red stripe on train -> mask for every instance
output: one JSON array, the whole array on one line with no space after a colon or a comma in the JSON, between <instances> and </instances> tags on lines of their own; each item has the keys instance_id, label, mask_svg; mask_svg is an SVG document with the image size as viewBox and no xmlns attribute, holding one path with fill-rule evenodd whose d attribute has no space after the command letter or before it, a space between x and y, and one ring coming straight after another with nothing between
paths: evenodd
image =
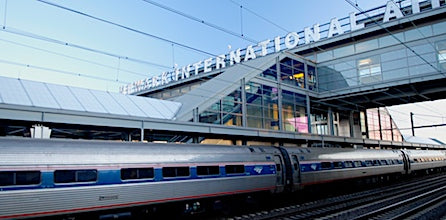
<instances>
[{"instance_id":1,"label":"red stripe on train","mask_svg":"<svg viewBox=\"0 0 446 220\"><path fill-rule=\"evenodd\" d=\"M0 216L0 219L18 218L25 217L34 217L52 215L68 213L77 212L89 211L102 210L106 209L115 208L128 207L136 205L146 205L150 204L168 202L173 201L177 201L191 199L197 199L202 198L219 196L253 192L264 191L275 189L275 185L270 187L259 188L247 190L241 190L226 192L215 193L209 194L205 194L193 196L187 196L183 197L171 198L156 200L152 200L136 202L127 203L110 205L89 207L72 209L62 210L58 210L45 212L29 213L10 215L4 216Z\"/></svg>"}]
</instances>

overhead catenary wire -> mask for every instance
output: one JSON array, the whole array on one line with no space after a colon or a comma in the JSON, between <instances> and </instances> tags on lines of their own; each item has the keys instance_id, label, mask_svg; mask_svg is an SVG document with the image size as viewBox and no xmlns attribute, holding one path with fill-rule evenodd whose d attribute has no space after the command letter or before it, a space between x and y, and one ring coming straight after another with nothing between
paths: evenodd
<instances>
[{"instance_id":1,"label":"overhead catenary wire","mask_svg":"<svg viewBox=\"0 0 446 220\"><path fill-rule=\"evenodd\" d=\"M207 55L215 56L214 54L186 45L182 43L176 42L172 40L158 36L142 31L120 24L88 14L77 10L66 7L63 6L55 3L43 0L35 0L42 3L55 7L72 12L73 13L88 17L94 20L95 20L115 26L125 29L132 32L147 36L148 37L176 45L199 53Z\"/></svg>"},{"instance_id":2,"label":"overhead catenary wire","mask_svg":"<svg viewBox=\"0 0 446 220\"><path fill-rule=\"evenodd\" d=\"M250 9L245 6L242 6L242 5L238 3L233 0L228 0L232 3L238 6L242 9L254 15L259 18L276 27L282 30L287 33L291 32L292 31L288 30L285 28L272 21L261 15Z\"/></svg>"},{"instance_id":3,"label":"overhead catenary wire","mask_svg":"<svg viewBox=\"0 0 446 220\"><path fill-rule=\"evenodd\" d=\"M73 72L64 70L60 70L52 68L23 63L7 60L0 59L0 63L8 64L11 65L20 66L28 68L32 68L41 70L54 72L71 75L76 76L89 78L93 79L106 81L113 82L125 83L129 83L130 82L124 81L118 81L107 78L105 78L97 76L91 76L91 75L78 72Z\"/></svg>"},{"instance_id":4,"label":"overhead catenary wire","mask_svg":"<svg viewBox=\"0 0 446 220\"><path fill-rule=\"evenodd\" d=\"M99 20L107 23L116 25L115 23L107 21L103 19L99 19L93 16L85 15L87 16L91 17L91 18ZM129 29L130 28L121 26L119 27L125 28L129 30ZM84 15L86 14L85 13L79 12L79 14ZM47 3L46 1L38 0L41 2ZM208 54L212 54L210 55L214 56L216 55L206 52ZM250 66L251 68L258 69L258 68ZM68 10L70 10L64 7L61 8ZM248 66L250 65L243 64L242 62L242 65ZM172 41L168 41L171 42L172 44ZM159 39L158 37L157 39Z\"/></svg>"},{"instance_id":5,"label":"overhead catenary wire","mask_svg":"<svg viewBox=\"0 0 446 220\"><path fill-rule=\"evenodd\" d=\"M63 57L91 64L111 69L116 69L115 67L108 65L100 63L85 59L72 56L68 55L58 52L51 51L46 49L40 48L25 44L8 40L1 38L0 37L0 41L6 42L12 44L23 47L31 49L48 53ZM131 74L141 76L147 76L147 74L137 72L125 69L119 67L119 71L125 72ZM120 57L116 57L119 59L119 63L120 63L122 58Z\"/></svg>"},{"instance_id":6,"label":"overhead catenary wire","mask_svg":"<svg viewBox=\"0 0 446 220\"><path fill-rule=\"evenodd\" d=\"M363 10L356 4L354 3L350 0L345 0L345 1L356 9L367 17L367 19L368 19L377 25L382 29L384 30L390 35L399 43L405 47L410 51L413 53L425 63L431 67L436 71L444 76L446 76L446 74L426 60L425 58L420 55L413 49L405 43L400 39L393 34L389 29L385 27L374 19L372 18Z\"/></svg>"},{"instance_id":7,"label":"overhead catenary wire","mask_svg":"<svg viewBox=\"0 0 446 220\"><path fill-rule=\"evenodd\" d=\"M52 38L40 35L25 31L15 28L10 27L6 27L6 28L0 30L9 33L18 35L48 42L66 46L74 48L81 49L87 51L104 55L134 62L162 68L168 69L171 67L147 61L145 61L140 59L134 58L128 56L124 56L109 52L84 46L77 44L70 43L62 41Z\"/></svg>"},{"instance_id":8,"label":"overhead catenary wire","mask_svg":"<svg viewBox=\"0 0 446 220\"><path fill-rule=\"evenodd\" d=\"M242 39L248 41L252 43L257 43L259 42L255 40L245 36L242 30L241 34L239 34L235 32L219 26L211 23L204 20L185 13L154 1L150 0L141 0L145 2L174 13L189 19L205 25L210 27L221 31L228 34Z\"/></svg>"}]
</instances>

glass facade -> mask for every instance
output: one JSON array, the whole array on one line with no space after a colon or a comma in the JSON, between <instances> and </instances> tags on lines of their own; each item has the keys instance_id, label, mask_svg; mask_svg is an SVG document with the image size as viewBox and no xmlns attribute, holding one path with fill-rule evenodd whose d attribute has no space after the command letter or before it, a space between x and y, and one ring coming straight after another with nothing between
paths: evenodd
<instances>
[{"instance_id":1,"label":"glass facade","mask_svg":"<svg viewBox=\"0 0 446 220\"><path fill-rule=\"evenodd\" d=\"M383 36L376 39L368 40L350 45L344 45L339 48L324 51L316 54L318 83L319 87L317 91L323 92L354 87L359 87L363 85L383 82L393 80L404 79L408 77L414 77L437 72L445 69L446 45L446 21L438 23L419 27L409 30L397 33L392 36ZM400 41L405 43L409 48L401 44Z\"/></svg>"},{"instance_id":2,"label":"glass facade","mask_svg":"<svg viewBox=\"0 0 446 220\"><path fill-rule=\"evenodd\" d=\"M344 108L334 102L325 102L323 97L328 95L327 101L334 94L348 97L354 90L349 89L372 90L384 84L395 84L404 79L418 78L431 74L436 74L446 70L446 20L432 24L406 27L406 30L400 29L390 35L385 33L373 36L361 36L356 39L345 40L339 44L331 43L324 50L319 47L306 50L302 52L297 51L295 55L283 53L277 53L275 63L254 77L241 79L239 87L204 110L199 109L199 122L280 131L325 135L346 136L394 141L402 141L402 136L389 114L385 108L369 109L353 103L355 107ZM159 92L161 98L174 97L198 86L202 81L188 86L177 87L177 91L168 91Z\"/></svg>"},{"instance_id":3,"label":"glass facade","mask_svg":"<svg viewBox=\"0 0 446 220\"><path fill-rule=\"evenodd\" d=\"M369 138L372 139L384 140L393 141L402 141L402 135L395 124L386 108L377 108L373 109L367 109L368 130Z\"/></svg>"}]
</instances>

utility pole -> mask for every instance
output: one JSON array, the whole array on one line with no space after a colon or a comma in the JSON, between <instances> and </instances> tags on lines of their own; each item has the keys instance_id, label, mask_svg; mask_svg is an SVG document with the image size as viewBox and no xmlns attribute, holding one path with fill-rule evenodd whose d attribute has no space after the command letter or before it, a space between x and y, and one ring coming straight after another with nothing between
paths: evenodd
<instances>
[{"instance_id":1,"label":"utility pole","mask_svg":"<svg viewBox=\"0 0 446 220\"><path fill-rule=\"evenodd\" d=\"M414 128L413 119L413 114L414 116L413 112L410 112L411 124L412 136L415 136Z\"/></svg>"}]
</instances>

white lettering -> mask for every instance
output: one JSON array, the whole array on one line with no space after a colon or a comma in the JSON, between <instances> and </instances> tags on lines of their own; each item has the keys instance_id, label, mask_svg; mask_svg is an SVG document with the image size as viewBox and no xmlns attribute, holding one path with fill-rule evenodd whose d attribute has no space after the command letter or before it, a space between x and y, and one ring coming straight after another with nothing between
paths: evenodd
<instances>
[{"instance_id":1,"label":"white lettering","mask_svg":"<svg viewBox=\"0 0 446 220\"><path fill-rule=\"evenodd\" d=\"M354 12L352 12L349 14L350 20L350 27L351 31L357 30L363 28L364 28L364 23L358 24L357 25L356 17Z\"/></svg>"},{"instance_id":2,"label":"white lettering","mask_svg":"<svg viewBox=\"0 0 446 220\"><path fill-rule=\"evenodd\" d=\"M281 49L280 42L280 38L282 37L278 36L274 39L275 48L275 52L279 52Z\"/></svg>"},{"instance_id":3,"label":"white lettering","mask_svg":"<svg viewBox=\"0 0 446 220\"><path fill-rule=\"evenodd\" d=\"M190 76L191 65L190 64L182 68L182 79L189 78Z\"/></svg>"},{"instance_id":4,"label":"white lettering","mask_svg":"<svg viewBox=\"0 0 446 220\"><path fill-rule=\"evenodd\" d=\"M387 3L385 12L383 22L387 22L392 18L400 18L404 16L396 4L392 1L388 1Z\"/></svg>"},{"instance_id":5,"label":"white lettering","mask_svg":"<svg viewBox=\"0 0 446 220\"><path fill-rule=\"evenodd\" d=\"M176 68L174 69L175 77L175 81L178 81L179 80L180 70L181 69Z\"/></svg>"},{"instance_id":6,"label":"white lettering","mask_svg":"<svg viewBox=\"0 0 446 220\"><path fill-rule=\"evenodd\" d=\"M168 72L163 72L161 78L161 85L168 84L169 82L167 76Z\"/></svg>"},{"instance_id":7,"label":"white lettering","mask_svg":"<svg viewBox=\"0 0 446 220\"><path fill-rule=\"evenodd\" d=\"M244 61L248 61L250 59L255 59L256 57L255 51L254 50L252 46L253 45L249 45L246 49L244 60Z\"/></svg>"},{"instance_id":8,"label":"white lettering","mask_svg":"<svg viewBox=\"0 0 446 220\"><path fill-rule=\"evenodd\" d=\"M193 64L194 68L195 75L197 75L199 71L199 68L202 63L202 61L200 61L198 62Z\"/></svg>"},{"instance_id":9,"label":"white lettering","mask_svg":"<svg viewBox=\"0 0 446 220\"><path fill-rule=\"evenodd\" d=\"M334 19L331 19L327 38L333 37L335 33L336 34L340 35L344 33L344 32L337 18L332 18Z\"/></svg>"},{"instance_id":10,"label":"white lettering","mask_svg":"<svg viewBox=\"0 0 446 220\"><path fill-rule=\"evenodd\" d=\"M431 0L431 4L433 9L436 8L440 7L440 0Z\"/></svg>"},{"instance_id":11,"label":"white lettering","mask_svg":"<svg viewBox=\"0 0 446 220\"><path fill-rule=\"evenodd\" d=\"M261 47L261 51L260 55L263 56L267 55L268 51L267 53L267 46L270 42L270 40L268 39L266 40L261 42L257 45Z\"/></svg>"},{"instance_id":12,"label":"white lettering","mask_svg":"<svg viewBox=\"0 0 446 220\"><path fill-rule=\"evenodd\" d=\"M299 42L299 37L297 33L295 32L290 32L285 38L285 46L289 49L291 49L297 46Z\"/></svg>"},{"instance_id":13,"label":"white lettering","mask_svg":"<svg viewBox=\"0 0 446 220\"><path fill-rule=\"evenodd\" d=\"M233 65L235 63L240 63L241 59L241 49L239 48L235 51L237 52L231 51L230 54L230 65Z\"/></svg>"},{"instance_id":14,"label":"white lettering","mask_svg":"<svg viewBox=\"0 0 446 220\"><path fill-rule=\"evenodd\" d=\"M158 77L156 76L152 77L152 81L151 79L152 82L152 86L150 87L155 87L159 85Z\"/></svg>"},{"instance_id":15,"label":"white lettering","mask_svg":"<svg viewBox=\"0 0 446 220\"><path fill-rule=\"evenodd\" d=\"M206 73L212 71L211 65L212 63L212 59L214 58L210 58L205 60L204 61L204 73Z\"/></svg>"},{"instance_id":16,"label":"white lettering","mask_svg":"<svg viewBox=\"0 0 446 220\"><path fill-rule=\"evenodd\" d=\"M223 54L216 57L216 69L225 68L226 66L226 61L225 63L226 56Z\"/></svg>"},{"instance_id":17,"label":"white lettering","mask_svg":"<svg viewBox=\"0 0 446 220\"><path fill-rule=\"evenodd\" d=\"M420 12L419 0L411 0L412 8L412 14L415 14Z\"/></svg>"},{"instance_id":18,"label":"white lettering","mask_svg":"<svg viewBox=\"0 0 446 220\"><path fill-rule=\"evenodd\" d=\"M304 30L305 39L305 43L307 44L311 42L311 40L315 42L318 42L316 41L320 40L320 31L319 24L315 24L313 27L313 31L308 27L307 26Z\"/></svg>"}]
</instances>

